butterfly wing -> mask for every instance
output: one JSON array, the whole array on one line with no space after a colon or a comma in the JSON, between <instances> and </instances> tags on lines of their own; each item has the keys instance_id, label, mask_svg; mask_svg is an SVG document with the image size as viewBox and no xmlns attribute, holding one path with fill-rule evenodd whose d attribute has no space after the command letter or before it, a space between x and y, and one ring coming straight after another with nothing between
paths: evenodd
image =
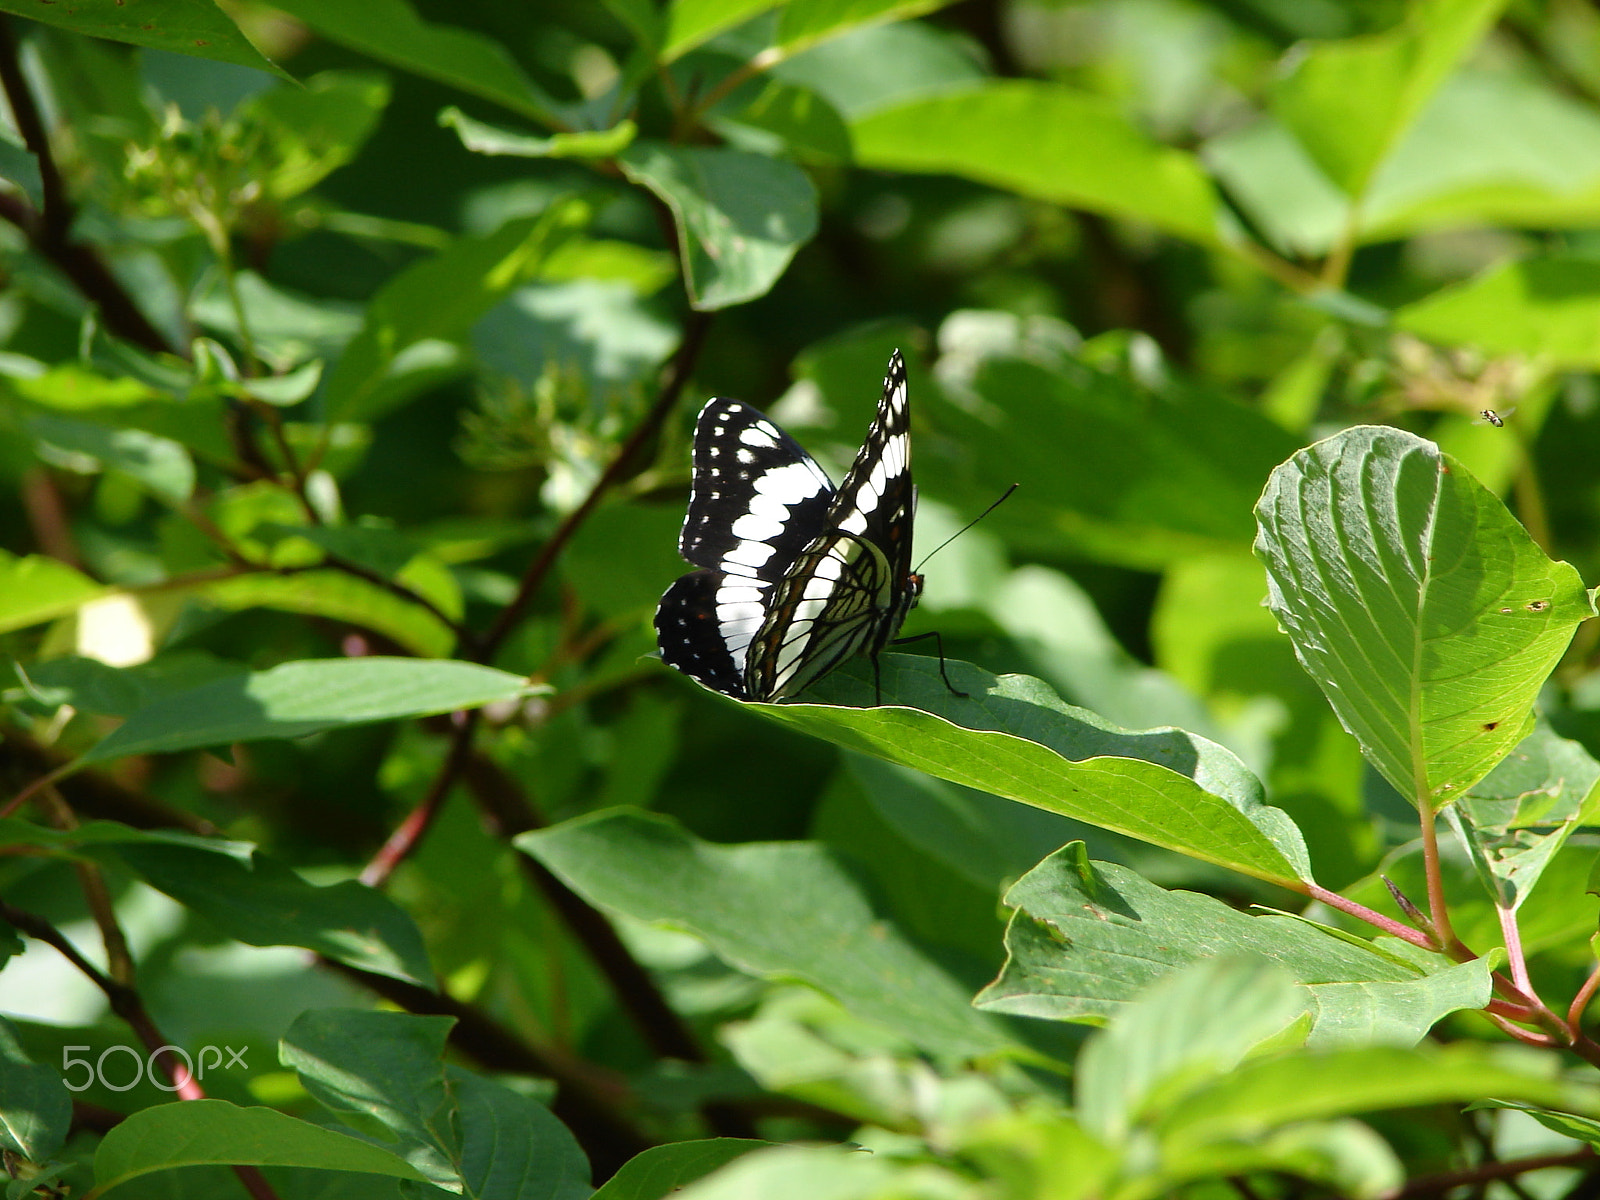
<instances>
[{"instance_id":1,"label":"butterfly wing","mask_svg":"<svg viewBox=\"0 0 1600 1200\"><path fill-rule=\"evenodd\" d=\"M905 364L898 350L892 355L877 413L851 469L829 505L820 531L770 593L766 615L748 651L745 684L750 696L774 700L800 691L857 652L875 657L896 634L921 590L921 578L912 571L912 531L916 497L910 469L909 414Z\"/></svg>"},{"instance_id":2,"label":"butterfly wing","mask_svg":"<svg viewBox=\"0 0 1600 1200\"><path fill-rule=\"evenodd\" d=\"M748 644L765 621L771 593L823 528L834 493L832 482L803 448L759 411L734 400L715 398L706 404L696 423L691 499L679 543L683 557L701 569L681 577L665 593L654 618L662 659L709 688L740 699L751 698L745 682Z\"/></svg>"}]
</instances>

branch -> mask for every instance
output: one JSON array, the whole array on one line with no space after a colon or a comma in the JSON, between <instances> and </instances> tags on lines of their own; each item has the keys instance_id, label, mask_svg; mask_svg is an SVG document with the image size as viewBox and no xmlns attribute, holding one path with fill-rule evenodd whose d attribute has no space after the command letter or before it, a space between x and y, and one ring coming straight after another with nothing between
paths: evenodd
<instances>
[{"instance_id":1,"label":"branch","mask_svg":"<svg viewBox=\"0 0 1600 1200\"><path fill-rule=\"evenodd\" d=\"M1428 935L1313 882L1306 881L1304 891L1310 897L1373 926L1384 932L1427 950L1438 951L1439 945Z\"/></svg>"},{"instance_id":2,"label":"branch","mask_svg":"<svg viewBox=\"0 0 1600 1200\"><path fill-rule=\"evenodd\" d=\"M524 574L516 594L502 610L482 640L473 661L487 664L523 617L565 545L597 507L605 494L623 478L641 449L655 435L677 403L704 342L712 317L706 312L692 312L687 322L683 339L667 370L658 398L581 503L554 532Z\"/></svg>"},{"instance_id":3,"label":"branch","mask_svg":"<svg viewBox=\"0 0 1600 1200\"><path fill-rule=\"evenodd\" d=\"M656 1056L700 1064L710 1061L692 1029L670 1005L645 967L635 958L618 935L610 920L529 855L517 852L518 863L608 981L617 1000ZM549 824L510 775L488 757L477 753L467 760L464 779L495 834L508 842L517 835ZM701 1106L702 1114L716 1136L750 1138L760 1136L748 1116L736 1106L709 1101Z\"/></svg>"},{"instance_id":4,"label":"branch","mask_svg":"<svg viewBox=\"0 0 1600 1200\"><path fill-rule=\"evenodd\" d=\"M394 831L360 875L360 881L370 887L381 888L400 864L415 850L430 828L450 791L460 774L470 752L478 717L477 710L449 714L455 728L450 746L445 758L423 798Z\"/></svg>"},{"instance_id":5,"label":"branch","mask_svg":"<svg viewBox=\"0 0 1600 1200\"><path fill-rule=\"evenodd\" d=\"M34 249L61 270L85 297L97 305L108 331L155 352L173 352L165 336L152 324L95 251L70 239L75 212L69 200L42 120L19 64L16 41L9 18L0 21L0 84L27 149L36 157L40 173L43 204L42 213L15 195L0 196L0 216L24 231Z\"/></svg>"},{"instance_id":6,"label":"branch","mask_svg":"<svg viewBox=\"0 0 1600 1200\"><path fill-rule=\"evenodd\" d=\"M182 829L201 836L220 837L222 831L211 822L124 786L103 773L90 769L59 780L55 784L73 810L81 816L120 821L137 829ZM4 727L0 732L0 764L8 776L15 774L29 780L35 780L63 767L69 759L46 748L25 733Z\"/></svg>"},{"instance_id":7,"label":"branch","mask_svg":"<svg viewBox=\"0 0 1600 1200\"><path fill-rule=\"evenodd\" d=\"M1586 1147L1576 1151L1535 1156L1521 1159L1489 1163L1459 1170L1418 1177L1383 1195L1382 1200L1409 1200L1413 1197L1438 1195L1464 1185L1512 1179L1520 1175L1553 1167L1584 1167L1594 1162L1596 1157L1594 1149Z\"/></svg>"},{"instance_id":8,"label":"branch","mask_svg":"<svg viewBox=\"0 0 1600 1200\"><path fill-rule=\"evenodd\" d=\"M88 978L106 996L112 1010L127 1023L154 1058L156 1051L170 1045L150 1017L138 992L132 987L107 977L83 956L62 933L44 918L0 901L0 917L22 933L52 946ZM168 1070L178 1096L185 1101L205 1098L205 1092L186 1066L174 1059ZM256 1167L233 1165L232 1169L254 1200L277 1200L276 1194Z\"/></svg>"}]
</instances>

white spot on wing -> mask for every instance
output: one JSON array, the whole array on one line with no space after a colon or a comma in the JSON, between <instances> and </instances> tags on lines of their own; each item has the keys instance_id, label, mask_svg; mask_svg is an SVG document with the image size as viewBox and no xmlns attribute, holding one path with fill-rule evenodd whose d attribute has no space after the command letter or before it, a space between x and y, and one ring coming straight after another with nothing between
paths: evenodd
<instances>
[{"instance_id":1,"label":"white spot on wing","mask_svg":"<svg viewBox=\"0 0 1600 1200\"><path fill-rule=\"evenodd\" d=\"M819 490L817 478L813 467L809 463L795 462L763 473L754 483L755 491L778 500L787 505L793 506L816 494Z\"/></svg>"}]
</instances>

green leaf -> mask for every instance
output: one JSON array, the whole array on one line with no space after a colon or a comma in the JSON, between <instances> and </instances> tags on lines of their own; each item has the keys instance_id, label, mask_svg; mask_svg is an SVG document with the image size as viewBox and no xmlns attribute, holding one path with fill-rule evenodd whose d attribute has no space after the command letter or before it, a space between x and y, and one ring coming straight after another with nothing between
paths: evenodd
<instances>
[{"instance_id":1,"label":"green leaf","mask_svg":"<svg viewBox=\"0 0 1600 1200\"><path fill-rule=\"evenodd\" d=\"M1547 361L1553 368L1582 370L1600 367L1600 340L1594 336L1600 325L1600 263L1591 259L1554 257L1499 263L1466 283L1434 293L1396 311L1395 322L1400 328L1435 342L1467 345L1490 354L1518 354Z\"/></svg>"},{"instance_id":2,"label":"green leaf","mask_svg":"<svg viewBox=\"0 0 1600 1200\"><path fill-rule=\"evenodd\" d=\"M1442 88L1371 182L1361 213L1362 241L1393 240L1396 236L1443 227L1495 223L1547 229L1592 222L1600 208L1600 167L1593 159L1600 150L1600 117L1590 105L1533 76L1503 71L1485 70L1457 74Z\"/></svg>"},{"instance_id":3,"label":"green leaf","mask_svg":"<svg viewBox=\"0 0 1600 1200\"><path fill-rule=\"evenodd\" d=\"M666 12L666 31L660 56L662 62L671 62L717 34L775 6L777 0L671 0Z\"/></svg>"},{"instance_id":4,"label":"green leaf","mask_svg":"<svg viewBox=\"0 0 1600 1200\"><path fill-rule=\"evenodd\" d=\"M917 1167L893 1161L889 1156L841 1146L781 1146L752 1152L673 1193L673 1200L749 1200L755 1196L770 1200L950 1200L963 1195L953 1178L933 1166Z\"/></svg>"},{"instance_id":5,"label":"green leaf","mask_svg":"<svg viewBox=\"0 0 1600 1200\"><path fill-rule=\"evenodd\" d=\"M95 1187L90 1195L99 1196L138 1177L166 1169L209 1164L307 1167L356 1172L422 1181L426 1178L391 1151L300 1120L266 1107L237 1107L217 1098L155 1105L129 1115L104 1136L95 1154Z\"/></svg>"},{"instance_id":6,"label":"green leaf","mask_svg":"<svg viewBox=\"0 0 1600 1200\"><path fill-rule=\"evenodd\" d=\"M810 154L829 162L848 163L854 155L849 130L837 110L816 92L770 79L763 91L744 108L729 116L717 118L721 122L734 126L758 129L775 135L794 151Z\"/></svg>"},{"instance_id":7,"label":"green leaf","mask_svg":"<svg viewBox=\"0 0 1600 1200\"><path fill-rule=\"evenodd\" d=\"M283 1037L279 1055L284 1066L296 1071L304 1088L320 1103L364 1134L400 1140L398 1151L420 1175L449 1190L461 1190L453 1122L456 1113L444 1076L443 1053L454 1018L342 1009L311 1009L299 1014Z\"/></svg>"},{"instance_id":8,"label":"green leaf","mask_svg":"<svg viewBox=\"0 0 1600 1200\"><path fill-rule=\"evenodd\" d=\"M0 632L8 632L44 622L74 612L86 602L108 594L112 590L96 583L69 565L43 555L34 555L18 558L0 550Z\"/></svg>"},{"instance_id":9,"label":"green leaf","mask_svg":"<svg viewBox=\"0 0 1600 1200\"><path fill-rule=\"evenodd\" d=\"M1044 861L1011 889L1005 902L1016 909L1006 932L1008 959L999 976L974 1002L984 1009L1059 1020L1098 1022L1115 1016L1146 987L1183 966L1218 955L1253 954L1270 960L1307 988L1315 1004L1310 1044L1414 1044L1445 1013L1484 1006L1490 998L1489 965L1485 959L1458 965L1397 943L1368 944L1286 915L1248 915L1198 892L1167 891L1114 864L1090 862L1082 843L1073 843Z\"/></svg>"},{"instance_id":10,"label":"green leaf","mask_svg":"<svg viewBox=\"0 0 1600 1200\"><path fill-rule=\"evenodd\" d=\"M986 76L960 35L916 21L858 27L775 66L771 74L783 82L817 92L848 120L860 118L875 111L955 88L981 86Z\"/></svg>"},{"instance_id":11,"label":"green leaf","mask_svg":"<svg viewBox=\"0 0 1600 1200\"><path fill-rule=\"evenodd\" d=\"M496 1200L503 1197L521 1200L587 1200L593 1193L588 1160L570 1131L543 1105L501 1084L466 1071L449 1067L447 1071L448 1084L458 1110L454 1128L459 1130L460 1174L467 1196Z\"/></svg>"},{"instance_id":12,"label":"green leaf","mask_svg":"<svg viewBox=\"0 0 1600 1200\"><path fill-rule=\"evenodd\" d=\"M268 523L255 528L254 533L303 538L331 555L370 570L386 578L398 576L424 549L404 533L391 527L375 524L335 526L325 525L285 525Z\"/></svg>"},{"instance_id":13,"label":"green leaf","mask_svg":"<svg viewBox=\"0 0 1600 1200\"><path fill-rule=\"evenodd\" d=\"M1256 552L1268 568L1269 606L1294 644L1297 655L1373 765L1413 804L1443 807L1471 788L1533 729L1532 704L1579 623L1595 610L1574 568L1548 559L1497 498L1432 443L1393 428L1365 426L1350 429L1301 451L1272 475L1258 508Z\"/></svg>"},{"instance_id":14,"label":"green leaf","mask_svg":"<svg viewBox=\"0 0 1600 1200\"><path fill-rule=\"evenodd\" d=\"M344 621L394 639L398 645L422 657L437 658L449 654L456 642L456 633L417 603L366 580L335 569L308 569L282 574L260 571L230 576L194 587L191 594L216 607L236 610L260 607Z\"/></svg>"},{"instance_id":15,"label":"green leaf","mask_svg":"<svg viewBox=\"0 0 1600 1200\"><path fill-rule=\"evenodd\" d=\"M553 104L535 87L504 45L480 33L455 26L421 20L406 0L286 0L276 5L327 38L389 64L499 104L526 117L548 122Z\"/></svg>"},{"instance_id":16,"label":"green leaf","mask_svg":"<svg viewBox=\"0 0 1600 1200\"><path fill-rule=\"evenodd\" d=\"M652 1147L629 1160L593 1194L592 1200L664 1200L689 1183L754 1150L770 1147L772 1143L753 1139L715 1138L678 1142Z\"/></svg>"},{"instance_id":17,"label":"green leaf","mask_svg":"<svg viewBox=\"0 0 1600 1200\"><path fill-rule=\"evenodd\" d=\"M334 170L353 159L375 129L392 93L388 79L374 72L324 71L295 86L274 88L253 97L242 105L236 119L255 122L267 144L257 152L270 167L259 180L263 195L281 203L309 190Z\"/></svg>"},{"instance_id":18,"label":"green leaf","mask_svg":"<svg viewBox=\"0 0 1600 1200\"><path fill-rule=\"evenodd\" d=\"M1223 955L1169 973L1119 1012L1109 1026L1089 1040L1078 1057L1074 1077L1077 1116L1087 1131L1113 1144L1163 1108L1180 1102L1196 1083L1229 1072L1262 1043L1281 1035L1306 1014L1308 997L1281 968L1266 962Z\"/></svg>"},{"instance_id":19,"label":"green leaf","mask_svg":"<svg viewBox=\"0 0 1600 1200\"><path fill-rule=\"evenodd\" d=\"M210 0L77 0L69 5L38 4L23 0L0 0L0 10L84 35L257 69L293 82L292 77L260 54L233 21Z\"/></svg>"},{"instance_id":20,"label":"green leaf","mask_svg":"<svg viewBox=\"0 0 1600 1200\"><path fill-rule=\"evenodd\" d=\"M25 371L14 369L6 373L4 387L24 400L59 411L78 411L102 408L125 408L150 402L170 399L169 394L140 379L128 376L107 376L75 363L64 363L45 369L42 363L32 367L32 360L24 360L29 366Z\"/></svg>"},{"instance_id":21,"label":"green leaf","mask_svg":"<svg viewBox=\"0 0 1600 1200\"><path fill-rule=\"evenodd\" d=\"M1506 1109L1525 1113L1545 1127L1559 1134L1588 1144L1594 1147L1600 1147L1600 1121L1536 1106L1495 1099L1485 1099L1469 1105L1469 1110L1492 1109Z\"/></svg>"},{"instance_id":22,"label":"green leaf","mask_svg":"<svg viewBox=\"0 0 1600 1200\"><path fill-rule=\"evenodd\" d=\"M35 1163L42 1163L59 1150L65 1141L72 1118L72 1098L57 1070L31 1061L18 1042L15 1029L10 1022L0 1017L0 1149Z\"/></svg>"},{"instance_id":23,"label":"green leaf","mask_svg":"<svg viewBox=\"0 0 1600 1200\"><path fill-rule=\"evenodd\" d=\"M1022 347L1012 344L964 350L968 362L940 361L940 375L953 402L936 404L940 431L959 445L981 492L991 497L1013 480L1024 484L991 518L1013 540L1051 557L1070 545L1096 558L1150 570L1204 552L1245 547L1253 533L1247 513L1272 469L1296 448L1299 441L1254 411L1223 397L1170 381L1152 387L1126 373L1067 358L1047 365L1025 359ZM1093 469L1061 471L1058 447L1071 444L1077 460Z\"/></svg>"},{"instance_id":24,"label":"green leaf","mask_svg":"<svg viewBox=\"0 0 1600 1200\"><path fill-rule=\"evenodd\" d=\"M1482 878L1499 905L1514 910L1521 908L1554 858L1577 827L1594 824L1600 809L1600 765L1580 743L1563 738L1542 723L1470 793L1449 810Z\"/></svg>"},{"instance_id":25,"label":"green leaf","mask_svg":"<svg viewBox=\"0 0 1600 1200\"><path fill-rule=\"evenodd\" d=\"M463 238L439 253L407 268L386 283L369 304L364 327L346 348L327 383L323 399L331 416L341 420L371 420L392 400L382 389L396 372L437 363L437 355L408 364L403 356L436 342L450 343L465 336L475 321L536 271L543 259L590 219L589 205L571 198L554 203L540 216L512 220L484 238Z\"/></svg>"},{"instance_id":26,"label":"green leaf","mask_svg":"<svg viewBox=\"0 0 1600 1200\"><path fill-rule=\"evenodd\" d=\"M691 305L704 312L726 307L765 295L777 281L800 246L814 237L817 227L817 194L808 177L793 163L739 150L675 146L646 140L629 146L617 159L626 177L658 196L673 212Z\"/></svg>"},{"instance_id":27,"label":"green leaf","mask_svg":"<svg viewBox=\"0 0 1600 1200\"><path fill-rule=\"evenodd\" d=\"M765 978L799 979L838 999L856 1015L897 1032L933 1053L962 1057L1015 1047L1001 1027L972 1010L966 989L877 915L858 882L824 849L812 843L772 843L720 846L700 841L657 815L616 809L519 836L515 842L591 903L634 918L692 932L738 969Z\"/></svg>"},{"instance_id":28,"label":"green leaf","mask_svg":"<svg viewBox=\"0 0 1600 1200\"><path fill-rule=\"evenodd\" d=\"M433 987L434 978L420 932L408 913L383 894L354 880L316 887L284 865L258 851L246 862L229 853L194 846L140 842L115 843L108 852L152 886L197 912L227 936L253 946L300 946L361 969Z\"/></svg>"},{"instance_id":29,"label":"green leaf","mask_svg":"<svg viewBox=\"0 0 1600 1200\"><path fill-rule=\"evenodd\" d=\"M1126 731L1085 710L1068 705L1041 681L1025 676L992 676L967 663L949 662L951 679L969 698L951 696L932 658L885 654L880 659L884 704L878 707L838 707L874 703L871 668L859 662L835 672L806 693L821 702L746 706L771 718L836 743L958 783L1055 812L1267 880L1289 883L1306 876L1305 847L1285 813L1262 803L1260 783L1231 752L1211 741L1175 728Z\"/></svg>"},{"instance_id":30,"label":"green leaf","mask_svg":"<svg viewBox=\"0 0 1600 1200\"><path fill-rule=\"evenodd\" d=\"M1158 1172L1139 1180L1146 1194L1165 1194L1187 1182L1225 1177L1244 1177L1254 1172L1275 1171L1320 1184L1335 1194L1357 1197L1379 1197L1400 1190L1406 1178L1406 1169L1386 1140L1366 1124L1352 1119L1330 1122L1310 1122L1279 1128L1247 1140L1219 1140L1201 1144L1163 1145Z\"/></svg>"},{"instance_id":31,"label":"green leaf","mask_svg":"<svg viewBox=\"0 0 1600 1200\"><path fill-rule=\"evenodd\" d=\"M508 130L469 117L458 108L449 107L440 112L439 121L442 126L454 129L466 149L483 155L578 159L614 157L633 141L639 131L632 120L624 120L607 130L588 130L537 137Z\"/></svg>"},{"instance_id":32,"label":"green leaf","mask_svg":"<svg viewBox=\"0 0 1600 1200\"><path fill-rule=\"evenodd\" d=\"M1545 1056L1511 1047L1463 1043L1437 1047L1426 1043L1415 1048L1375 1047L1324 1052L1302 1052L1249 1060L1169 1114L1161 1132L1165 1144L1176 1151L1185 1145L1200 1146L1231 1138L1253 1139L1263 1129L1337 1116L1431 1104L1478 1101L1486 1095L1590 1112L1600 1112L1600 1091L1556 1078Z\"/></svg>"},{"instance_id":33,"label":"green leaf","mask_svg":"<svg viewBox=\"0 0 1600 1200\"><path fill-rule=\"evenodd\" d=\"M42 414L26 417L23 424L30 436L37 440L40 455L55 464L77 470L115 469L145 485L154 495L176 505L192 496L196 477L195 466L187 450L177 442L131 428L115 428L94 422Z\"/></svg>"},{"instance_id":34,"label":"green leaf","mask_svg":"<svg viewBox=\"0 0 1600 1200\"><path fill-rule=\"evenodd\" d=\"M237 387L244 396L278 407L291 407L308 399L315 391L322 377L323 362L315 360L283 375L240 379Z\"/></svg>"},{"instance_id":35,"label":"green leaf","mask_svg":"<svg viewBox=\"0 0 1600 1200\"><path fill-rule=\"evenodd\" d=\"M1379 164L1392 152L1445 77L1473 47L1504 6L1504 0L1420 0L1412 5L1406 23L1386 33L1313 45L1276 89L1272 107L1332 180L1350 197L1360 196Z\"/></svg>"},{"instance_id":36,"label":"green leaf","mask_svg":"<svg viewBox=\"0 0 1600 1200\"><path fill-rule=\"evenodd\" d=\"M775 48L788 56L811 47L824 40L863 26L910 19L946 6L953 0L788 0L780 9Z\"/></svg>"},{"instance_id":37,"label":"green leaf","mask_svg":"<svg viewBox=\"0 0 1600 1200\"><path fill-rule=\"evenodd\" d=\"M525 678L467 662L371 657L352 659L291 661L266 671L217 681L160 700L136 712L77 761L80 766L134 754L166 753L239 741L296 737L328 729L441 713L519 698L528 692Z\"/></svg>"},{"instance_id":38,"label":"green leaf","mask_svg":"<svg viewBox=\"0 0 1600 1200\"><path fill-rule=\"evenodd\" d=\"M958 175L1040 199L1150 223L1163 230L1211 247L1221 243L1218 202L1206 175L1193 155L1155 142L1128 122L1110 101L1052 83L1006 79L954 90L875 111L850 125L858 165L890 170Z\"/></svg>"}]
</instances>

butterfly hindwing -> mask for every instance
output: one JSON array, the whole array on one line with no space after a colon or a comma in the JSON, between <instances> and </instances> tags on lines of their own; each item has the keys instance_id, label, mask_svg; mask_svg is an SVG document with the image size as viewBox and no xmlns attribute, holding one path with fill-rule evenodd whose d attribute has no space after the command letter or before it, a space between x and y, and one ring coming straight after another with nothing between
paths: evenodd
<instances>
[{"instance_id":1,"label":"butterfly hindwing","mask_svg":"<svg viewBox=\"0 0 1600 1200\"><path fill-rule=\"evenodd\" d=\"M662 659L707 686L739 699L777 700L797 693L856 652L876 656L898 630L920 591L921 578L912 572L910 555L915 499L909 468L909 423L904 362L893 354L876 417L843 484L836 493L826 475L799 445L764 415L734 400L712 399L696 421L692 494L679 545L685 558L702 569L680 578L665 594L655 617Z\"/></svg>"}]
</instances>

